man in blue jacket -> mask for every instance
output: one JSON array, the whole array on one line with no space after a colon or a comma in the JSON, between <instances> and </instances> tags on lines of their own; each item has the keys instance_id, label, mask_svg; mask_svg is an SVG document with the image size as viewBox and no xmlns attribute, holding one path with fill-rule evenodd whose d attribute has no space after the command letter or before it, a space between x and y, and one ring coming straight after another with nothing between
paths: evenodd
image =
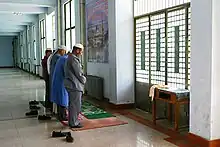
<instances>
[{"instance_id":1,"label":"man in blue jacket","mask_svg":"<svg viewBox=\"0 0 220 147\"><path fill-rule=\"evenodd\" d=\"M64 86L64 65L66 61L67 57L65 54L64 56L60 56L56 63L53 75L52 86L52 91L51 101L56 104L57 104L57 110L58 118L60 121L64 121L67 120L66 108L68 108L69 98L68 99L68 94Z\"/></svg>"},{"instance_id":2,"label":"man in blue jacket","mask_svg":"<svg viewBox=\"0 0 220 147\"><path fill-rule=\"evenodd\" d=\"M51 89L50 94L51 92L50 99L51 102L52 98L52 93L54 92L52 88L53 76L56 64L56 63L60 57L65 55L67 50L66 46L62 45L58 46L57 50L52 54L51 59L49 65L50 63L50 71L49 69L50 73L49 75L50 81L50 91ZM53 104L51 108L55 113L55 109L54 111L55 108L53 108Z\"/></svg>"},{"instance_id":3,"label":"man in blue jacket","mask_svg":"<svg viewBox=\"0 0 220 147\"><path fill-rule=\"evenodd\" d=\"M72 53L73 54L69 55L65 64L64 69L65 74L64 85L66 87L69 97L69 126L72 128L79 128L83 127L78 118L79 114L81 111L81 100L84 89L84 86L86 82L86 78L83 73L82 68L79 57L82 55L83 51L84 48L82 44L76 44L73 48Z\"/></svg>"}]
</instances>

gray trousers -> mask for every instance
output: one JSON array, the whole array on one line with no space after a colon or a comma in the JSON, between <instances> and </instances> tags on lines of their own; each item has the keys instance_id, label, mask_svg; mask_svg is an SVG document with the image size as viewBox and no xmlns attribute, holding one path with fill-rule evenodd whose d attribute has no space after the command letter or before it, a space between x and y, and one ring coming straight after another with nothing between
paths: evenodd
<instances>
[{"instance_id":1,"label":"gray trousers","mask_svg":"<svg viewBox=\"0 0 220 147\"><path fill-rule=\"evenodd\" d=\"M76 126L80 124L80 119L79 121L78 117L81 111L81 106L82 92L78 91L73 91L69 89L67 89L67 90L69 97L69 106L68 110L69 112L69 126Z\"/></svg>"}]
</instances>

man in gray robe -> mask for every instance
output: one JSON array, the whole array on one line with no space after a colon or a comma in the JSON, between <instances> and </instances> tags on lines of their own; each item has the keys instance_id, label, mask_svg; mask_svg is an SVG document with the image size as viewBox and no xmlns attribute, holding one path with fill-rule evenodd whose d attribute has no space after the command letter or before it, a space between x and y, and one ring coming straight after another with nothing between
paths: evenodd
<instances>
[{"instance_id":1,"label":"man in gray robe","mask_svg":"<svg viewBox=\"0 0 220 147\"><path fill-rule=\"evenodd\" d=\"M64 81L64 85L68 93L69 97L69 109L68 107L69 115L69 126L72 128L79 128L83 127L78 118L79 114L81 111L81 100L84 89L84 86L86 82L86 78L83 73L82 68L79 57L82 55L83 51L84 48L82 44L77 44L73 47L72 54L69 55L66 61L64 68L65 76Z\"/></svg>"}]
</instances>

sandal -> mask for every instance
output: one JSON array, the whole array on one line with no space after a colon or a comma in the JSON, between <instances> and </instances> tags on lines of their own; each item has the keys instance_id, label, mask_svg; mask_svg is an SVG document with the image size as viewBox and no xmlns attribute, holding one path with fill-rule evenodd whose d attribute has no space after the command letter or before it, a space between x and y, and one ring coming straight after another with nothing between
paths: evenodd
<instances>
[{"instance_id":1,"label":"sandal","mask_svg":"<svg viewBox=\"0 0 220 147\"><path fill-rule=\"evenodd\" d=\"M51 120L51 117L49 116L43 115L39 115L38 118L38 120Z\"/></svg>"},{"instance_id":2,"label":"sandal","mask_svg":"<svg viewBox=\"0 0 220 147\"><path fill-rule=\"evenodd\" d=\"M74 141L74 138L72 137L70 132L69 131L66 137L66 142L71 143Z\"/></svg>"},{"instance_id":3,"label":"sandal","mask_svg":"<svg viewBox=\"0 0 220 147\"><path fill-rule=\"evenodd\" d=\"M40 103L38 101L34 100L35 101L31 101L30 100L29 105L38 105Z\"/></svg>"},{"instance_id":4,"label":"sandal","mask_svg":"<svg viewBox=\"0 0 220 147\"><path fill-rule=\"evenodd\" d=\"M52 137L64 137L69 135L70 134L72 133L68 132L60 132L62 131L58 132L54 131L52 133Z\"/></svg>"},{"instance_id":5,"label":"sandal","mask_svg":"<svg viewBox=\"0 0 220 147\"><path fill-rule=\"evenodd\" d=\"M36 110L28 112L24 115L29 116L38 115L38 111Z\"/></svg>"},{"instance_id":6,"label":"sandal","mask_svg":"<svg viewBox=\"0 0 220 147\"><path fill-rule=\"evenodd\" d=\"M30 109L39 110L41 108L39 106L31 105L29 107Z\"/></svg>"}]
</instances>

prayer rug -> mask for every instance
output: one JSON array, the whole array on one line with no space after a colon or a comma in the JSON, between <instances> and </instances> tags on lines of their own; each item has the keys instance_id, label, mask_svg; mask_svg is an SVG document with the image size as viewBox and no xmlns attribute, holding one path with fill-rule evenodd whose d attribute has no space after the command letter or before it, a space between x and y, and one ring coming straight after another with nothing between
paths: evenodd
<instances>
[{"instance_id":1,"label":"prayer rug","mask_svg":"<svg viewBox=\"0 0 220 147\"><path fill-rule=\"evenodd\" d=\"M82 102L82 112L81 112L83 116L84 116L88 119L98 119L103 118L114 117L114 115L111 115L113 114L107 112L100 108L92 104L91 103L84 100ZM45 105L44 101L39 102L44 106L45 106Z\"/></svg>"},{"instance_id":2,"label":"prayer rug","mask_svg":"<svg viewBox=\"0 0 220 147\"><path fill-rule=\"evenodd\" d=\"M82 115L80 115L81 123L83 124L83 128L71 129L74 131L80 131L93 129L107 127L122 125L128 124L127 122L120 120L116 117L112 117L97 119L88 119ZM66 121L62 121L64 122L60 122L65 126L68 126L68 122Z\"/></svg>"}]
</instances>

